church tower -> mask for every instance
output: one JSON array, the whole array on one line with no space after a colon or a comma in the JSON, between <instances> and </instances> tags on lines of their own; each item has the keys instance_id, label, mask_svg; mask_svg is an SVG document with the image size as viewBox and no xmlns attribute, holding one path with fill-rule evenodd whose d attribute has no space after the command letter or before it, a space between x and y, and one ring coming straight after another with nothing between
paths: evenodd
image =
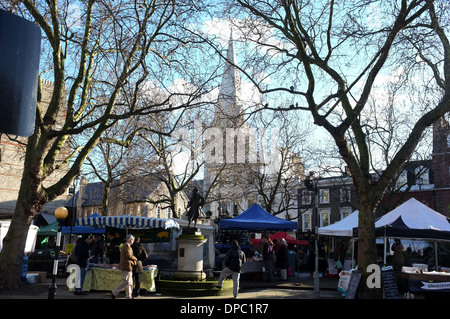
<instances>
[{"instance_id":1,"label":"church tower","mask_svg":"<svg viewBox=\"0 0 450 319\"><path fill-rule=\"evenodd\" d=\"M236 56L232 32L229 39L225 64L221 83L219 89L218 98L213 119L205 133L205 147L204 192L208 191L214 182L214 186L210 192L207 205L204 209L206 211L210 210L214 217L225 214L231 216L248 207L248 202L250 186L249 166L255 157L250 154L254 140L251 129L245 119L240 75L237 67Z\"/></svg>"}]
</instances>

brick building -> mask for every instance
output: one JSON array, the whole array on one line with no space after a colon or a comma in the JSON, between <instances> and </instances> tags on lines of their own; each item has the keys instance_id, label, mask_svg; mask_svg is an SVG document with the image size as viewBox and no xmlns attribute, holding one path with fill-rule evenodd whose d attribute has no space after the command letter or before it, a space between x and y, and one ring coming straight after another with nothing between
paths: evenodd
<instances>
[{"instance_id":1,"label":"brick building","mask_svg":"<svg viewBox=\"0 0 450 319\"><path fill-rule=\"evenodd\" d=\"M20 187L24 165L27 138L5 134L0 134L0 217L10 218L14 212L17 198ZM42 92L42 103L43 107L48 106L53 92L53 83L44 80L41 82ZM68 193L60 196L53 201L45 205L44 211L54 212L56 208L63 205L67 199ZM44 185L49 185L60 179L60 177L67 172L63 170L59 170L54 173L44 181ZM70 143L66 143L65 147L61 153L61 157L70 155ZM64 122L65 114L61 114L58 118L58 121Z\"/></svg>"}]
</instances>

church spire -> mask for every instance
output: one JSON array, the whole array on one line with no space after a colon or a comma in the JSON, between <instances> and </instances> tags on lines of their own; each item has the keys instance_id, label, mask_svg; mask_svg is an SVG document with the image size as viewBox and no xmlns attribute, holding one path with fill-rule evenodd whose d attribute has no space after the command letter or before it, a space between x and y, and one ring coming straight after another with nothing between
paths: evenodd
<instances>
[{"instance_id":1,"label":"church spire","mask_svg":"<svg viewBox=\"0 0 450 319\"><path fill-rule=\"evenodd\" d=\"M225 63L224 72L222 76L222 81L219 89L218 106L216 110L215 119L216 125L222 126L226 125L228 128L232 123L232 127L236 127L242 125L243 120L241 92L241 82L238 67L237 69L236 54L234 44L233 34L231 30L228 44L227 55ZM216 122L220 120L220 123Z\"/></svg>"}]
</instances>

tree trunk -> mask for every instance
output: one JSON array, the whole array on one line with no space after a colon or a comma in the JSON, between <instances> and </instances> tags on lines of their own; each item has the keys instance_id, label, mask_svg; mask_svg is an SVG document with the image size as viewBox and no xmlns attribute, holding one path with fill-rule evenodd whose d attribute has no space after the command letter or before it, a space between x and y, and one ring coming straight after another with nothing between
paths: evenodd
<instances>
[{"instance_id":1,"label":"tree trunk","mask_svg":"<svg viewBox=\"0 0 450 319\"><path fill-rule=\"evenodd\" d=\"M377 256L376 241L374 229L375 229L374 212L376 208L376 205L372 203L370 197L367 193L359 194L359 207L358 230L358 254L357 258L358 270L362 275L358 291L358 298L363 299L377 299L382 298L382 289L373 288L369 289L366 284L367 278L371 273L367 273L367 267L371 264L377 264Z\"/></svg>"},{"instance_id":2,"label":"tree trunk","mask_svg":"<svg viewBox=\"0 0 450 319\"><path fill-rule=\"evenodd\" d=\"M40 160L33 149L36 141L36 135L33 135L28 142L24 169L20 188L13 217L12 218L9 230L3 241L2 251L0 253L0 289L11 289L19 287L21 283L21 272L23 261L25 245L29 227L33 219L42 206L39 193L40 181L38 177L42 160Z\"/></svg>"}]
</instances>

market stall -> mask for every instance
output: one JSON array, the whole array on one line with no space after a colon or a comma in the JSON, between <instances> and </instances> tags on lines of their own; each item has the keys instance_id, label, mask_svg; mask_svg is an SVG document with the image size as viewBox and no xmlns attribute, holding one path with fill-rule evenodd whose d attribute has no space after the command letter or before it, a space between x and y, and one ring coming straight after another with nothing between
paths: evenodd
<instances>
[{"instance_id":1,"label":"market stall","mask_svg":"<svg viewBox=\"0 0 450 319\"><path fill-rule=\"evenodd\" d=\"M415 294L423 294L429 298L433 298L436 296L445 297L447 300L450 295L450 268L441 267L443 268L439 271L428 271L427 265L413 265L413 267L402 267L401 278L408 281L408 290Z\"/></svg>"},{"instance_id":2,"label":"market stall","mask_svg":"<svg viewBox=\"0 0 450 319\"><path fill-rule=\"evenodd\" d=\"M323 235L343 237L353 237L353 228L358 227L358 217L359 213L357 210L352 213L346 217L339 221L330 225L323 227L319 227L318 230L319 235Z\"/></svg>"},{"instance_id":3,"label":"market stall","mask_svg":"<svg viewBox=\"0 0 450 319\"><path fill-rule=\"evenodd\" d=\"M407 201L390 212L384 215L375 221L375 234L377 238L384 238L384 264L386 264L387 238L396 238L420 240L435 241L435 269L439 270L437 247L437 241L446 241L450 240L450 219L425 205L413 198ZM406 280L409 291L416 293L421 292L430 294L432 289L437 292L449 294L450 278L446 272L440 271L429 272L423 269L418 271L408 269L408 267L403 267L400 275L402 279ZM354 237L358 237L358 228L354 228L353 233ZM436 281L440 282L437 286L431 284Z\"/></svg>"},{"instance_id":4,"label":"market stall","mask_svg":"<svg viewBox=\"0 0 450 319\"><path fill-rule=\"evenodd\" d=\"M437 212L413 198L411 199L381 217L375 221L375 231L376 237L407 238L430 240L450 240L450 219L447 217ZM353 236L358 238L358 228L353 228Z\"/></svg>"},{"instance_id":5,"label":"market stall","mask_svg":"<svg viewBox=\"0 0 450 319\"><path fill-rule=\"evenodd\" d=\"M83 284L83 291L89 291L93 290L98 291L112 291L122 280L122 271L118 269L118 265L91 264L86 274ZM154 293L156 290L155 279L158 273L158 268L154 265L144 266L144 271L141 276L141 288ZM76 270L71 272L72 273L67 280L67 285L70 291L74 291L75 281L79 280L76 274Z\"/></svg>"},{"instance_id":6,"label":"market stall","mask_svg":"<svg viewBox=\"0 0 450 319\"><path fill-rule=\"evenodd\" d=\"M96 291L112 291L122 280L122 271L118 269L118 265L91 264L87 271L82 290L86 292L93 290ZM141 276L141 289L145 289L149 292L155 292L156 290L155 280L158 271L155 265L144 266L144 271ZM73 291L75 276L71 277L72 283L68 285L70 291Z\"/></svg>"},{"instance_id":7,"label":"market stall","mask_svg":"<svg viewBox=\"0 0 450 319\"><path fill-rule=\"evenodd\" d=\"M27 253L34 252L36 244L39 227L30 224L26 239L26 245L25 243L24 253ZM2 250L2 246L3 240L7 233L9 229L11 221L9 220L4 220L0 221L0 251Z\"/></svg>"},{"instance_id":8,"label":"market stall","mask_svg":"<svg viewBox=\"0 0 450 319\"><path fill-rule=\"evenodd\" d=\"M97 225L84 225L82 226L62 226L61 229L62 234L74 234L78 235L83 234L103 234L105 233L105 229L104 227L100 227ZM86 218L90 219L102 217L99 214L95 213L90 216Z\"/></svg>"},{"instance_id":9,"label":"market stall","mask_svg":"<svg viewBox=\"0 0 450 319\"><path fill-rule=\"evenodd\" d=\"M230 219L222 219L219 223L219 229L222 230L234 231L238 230L258 233L267 232L280 232L293 231L297 232L297 222L281 219L270 214L257 204L253 204L251 207L234 218ZM257 256L253 259L249 259L243 264L242 273L262 273L262 259Z\"/></svg>"},{"instance_id":10,"label":"market stall","mask_svg":"<svg viewBox=\"0 0 450 319\"><path fill-rule=\"evenodd\" d=\"M131 229L161 228L167 229L170 228L175 228L180 229L178 223L171 219L154 218L138 216L126 215L122 215L120 216L102 216L94 217L78 218L76 222L76 226L92 226L103 227L107 226L116 228Z\"/></svg>"},{"instance_id":11,"label":"market stall","mask_svg":"<svg viewBox=\"0 0 450 319\"><path fill-rule=\"evenodd\" d=\"M97 216L82 218L78 218L76 222L76 227L93 227L99 229L117 229L117 233L130 231L141 232L147 230L152 232L157 231L156 236L169 238L169 229L172 228L180 229L179 224L175 221L171 219L165 219L126 215L118 216ZM118 268L118 264L90 264L83 286L83 291L95 290L106 291L110 291L114 289L122 279L122 273ZM141 277L141 288L151 292L156 291L154 278L156 277L158 270L156 265L144 266L144 272ZM138 234L141 238L146 234Z\"/></svg>"},{"instance_id":12,"label":"market stall","mask_svg":"<svg viewBox=\"0 0 450 319\"><path fill-rule=\"evenodd\" d=\"M272 233L270 234L270 238L272 241L276 240L280 241L283 237L285 239L288 245L296 245L307 246L308 242L305 240L298 240L294 238L285 232L275 232L277 233ZM251 239L251 242L256 246L262 245L261 244L262 239Z\"/></svg>"},{"instance_id":13,"label":"market stall","mask_svg":"<svg viewBox=\"0 0 450 319\"><path fill-rule=\"evenodd\" d=\"M358 209L348 216L337 222L327 226L321 227L318 230L319 235L333 236L338 237L347 237L351 238L353 235L353 228L358 227L358 218L359 214ZM332 258L328 258L328 271L327 269L329 275L337 275L338 273L336 266L337 261ZM348 271L352 269L355 256L352 256L351 259L346 259L342 262L341 260L343 270ZM354 245L355 241L351 239L352 247L352 255L354 251Z\"/></svg>"},{"instance_id":14,"label":"market stall","mask_svg":"<svg viewBox=\"0 0 450 319\"><path fill-rule=\"evenodd\" d=\"M270 214L257 204L253 204L251 207L234 218L228 219L223 219L219 221L219 229L224 230L245 230L251 232L282 231L287 231L292 230L297 231L297 222L281 219Z\"/></svg>"},{"instance_id":15,"label":"market stall","mask_svg":"<svg viewBox=\"0 0 450 319\"><path fill-rule=\"evenodd\" d=\"M378 238L384 238L385 246L384 264L386 264L386 238L407 238L417 240L446 241L450 240L450 219L447 217L437 212L413 198L411 199L381 217L375 221L375 236ZM358 238L358 227L353 228L353 237ZM436 254L436 265L438 263Z\"/></svg>"}]
</instances>

